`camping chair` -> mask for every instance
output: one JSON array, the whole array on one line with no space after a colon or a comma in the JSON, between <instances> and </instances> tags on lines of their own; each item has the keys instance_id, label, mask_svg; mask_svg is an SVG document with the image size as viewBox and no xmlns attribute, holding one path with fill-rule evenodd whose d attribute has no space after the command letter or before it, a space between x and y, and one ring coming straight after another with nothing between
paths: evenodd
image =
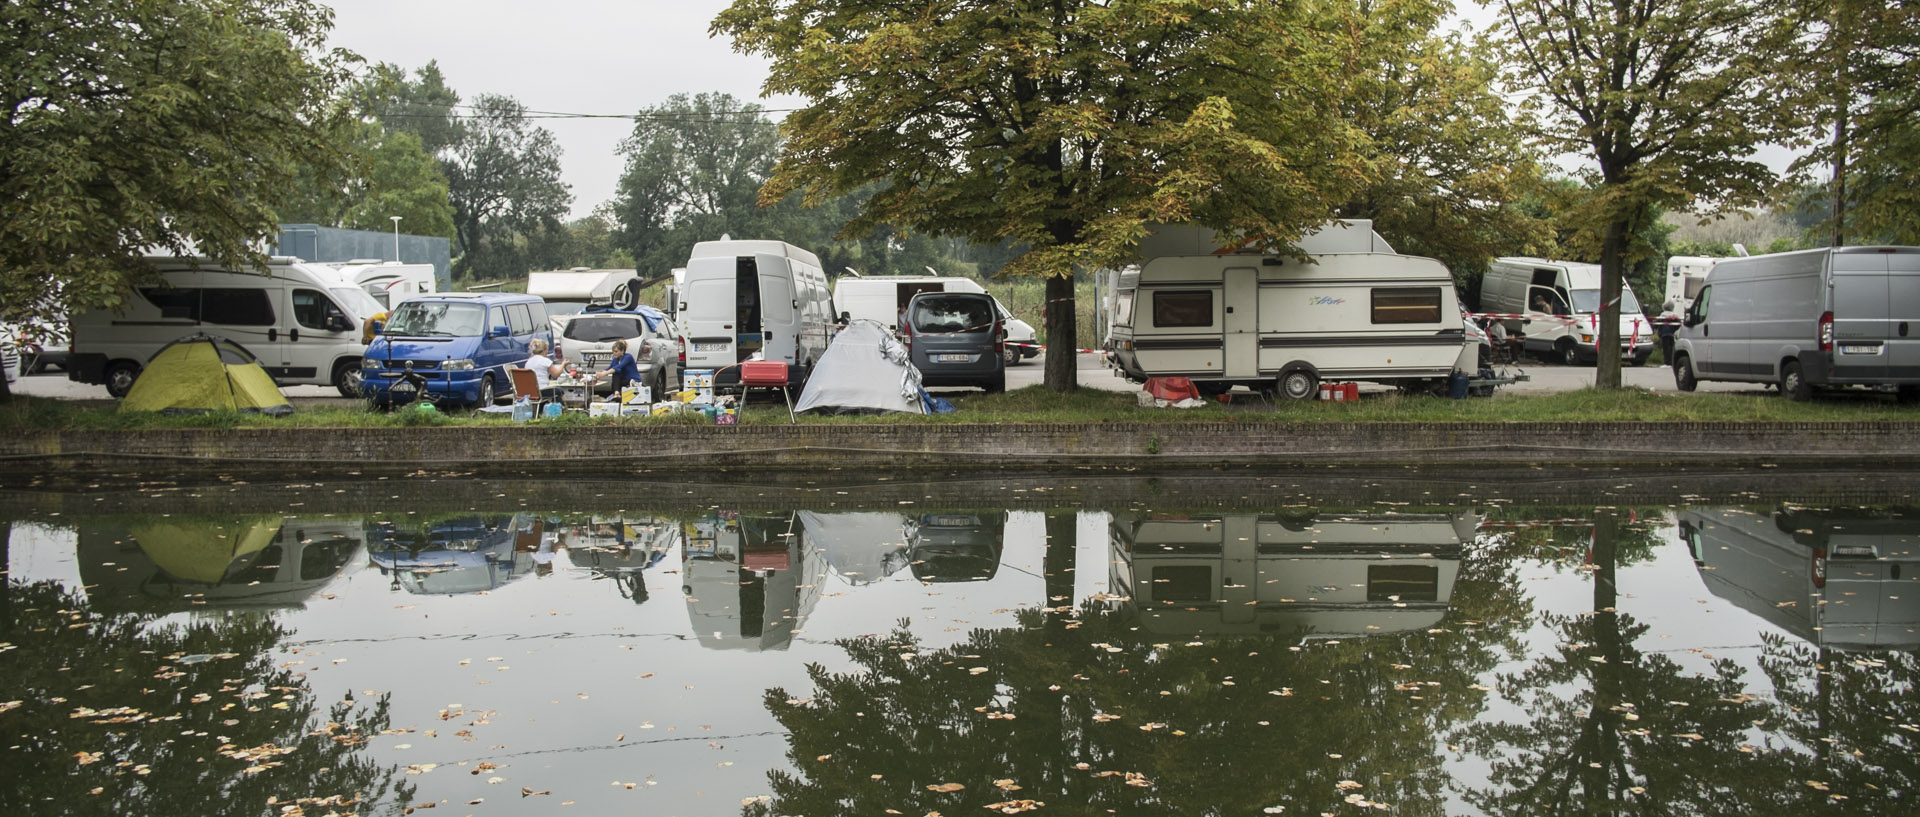
<instances>
[{"instance_id":1,"label":"camping chair","mask_svg":"<svg viewBox=\"0 0 1920 817\"><path fill-rule=\"evenodd\" d=\"M778 388L785 397L790 416L790 422L797 424L797 418L793 411L792 399L788 384L788 364L780 361L747 361L740 364L741 411L744 415L747 394L750 388Z\"/></svg>"},{"instance_id":2,"label":"camping chair","mask_svg":"<svg viewBox=\"0 0 1920 817\"><path fill-rule=\"evenodd\" d=\"M540 416L546 402L550 402L539 388L537 375L533 370L521 367L508 367L508 372L513 387L515 403L524 398L533 402L536 417Z\"/></svg>"}]
</instances>

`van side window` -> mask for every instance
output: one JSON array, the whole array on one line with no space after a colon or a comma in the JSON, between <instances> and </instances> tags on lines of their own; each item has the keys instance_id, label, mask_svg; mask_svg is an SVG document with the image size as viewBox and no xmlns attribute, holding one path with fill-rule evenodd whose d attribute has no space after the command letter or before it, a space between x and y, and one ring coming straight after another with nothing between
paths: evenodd
<instances>
[{"instance_id":1,"label":"van side window","mask_svg":"<svg viewBox=\"0 0 1920 817\"><path fill-rule=\"evenodd\" d=\"M1712 286L1702 287L1690 309L1690 317L1697 321L1707 318L1712 292Z\"/></svg>"},{"instance_id":2,"label":"van side window","mask_svg":"<svg viewBox=\"0 0 1920 817\"><path fill-rule=\"evenodd\" d=\"M510 326L501 307L496 305L487 309L487 321L481 328L480 333L483 337L491 334L494 327Z\"/></svg>"},{"instance_id":3,"label":"van side window","mask_svg":"<svg viewBox=\"0 0 1920 817\"><path fill-rule=\"evenodd\" d=\"M1152 296L1153 310L1153 326L1158 327L1188 328L1193 327L1210 327L1215 323L1213 312L1213 292L1209 290L1192 291L1155 291Z\"/></svg>"},{"instance_id":4,"label":"van side window","mask_svg":"<svg viewBox=\"0 0 1920 817\"><path fill-rule=\"evenodd\" d=\"M139 289L141 295L160 310L162 318L176 320L199 320L199 290L195 288L171 288L149 287Z\"/></svg>"},{"instance_id":5,"label":"van side window","mask_svg":"<svg viewBox=\"0 0 1920 817\"><path fill-rule=\"evenodd\" d=\"M1437 287L1410 287L1406 288L1376 288L1371 290L1371 323L1376 324L1423 324L1440 322L1441 290Z\"/></svg>"},{"instance_id":6,"label":"van side window","mask_svg":"<svg viewBox=\"0 0 1920 817\"><path fill-rule=\"evenodd\" d=\"M550 319L544 302L533 302L528 304L529 311L532 324L536 329L550 326Z\"/></svg>"},{"instance_id":7,"label":"van side window","mask_svg":"<svg viewBox=\"0 0 1920 817\"><path fill-rule=\"evenodd\" d=\"M337 317L342 321L346 321L346 314L329 299L318 291L309 289L294 289L291 295L295 320L303 327L318 330L327 330L330 318Z\"/></svg>"},{"instance_id":8,"label":"van side window","mask_svg":"<svg viewBox=\"0 0 1920 817\"><path fill-rule=\"evenodd\" d=\"M271 326L275 324L275 312L265 289L209 288L201 290L201 318L202 322L238 326Z\"/></svg>"},{"instance_id":9,"label":"van side window","mask_svg":"<svg viewBox=\"0 0 1920 817\"><path fill-rule=\"evenodd\" d=\"M511 334L518 336L526 335L532 332L533 326L527 304L523 303L506 304L506 308Z\"/></svg>"}]
</instances>

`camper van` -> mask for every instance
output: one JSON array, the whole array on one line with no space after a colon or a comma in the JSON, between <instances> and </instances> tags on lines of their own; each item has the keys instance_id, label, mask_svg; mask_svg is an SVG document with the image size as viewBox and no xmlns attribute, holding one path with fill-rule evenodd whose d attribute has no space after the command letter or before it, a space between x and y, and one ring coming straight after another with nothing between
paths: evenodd
<instances>
[{"instance_id":1,"label":"camper van","mask_svg":"<svg viewBox=\"0 0 1920 817\"><path fill-rule=\"evenodd\" d=\"M1570 365L1591 365L1597 362L1596 346L1600 332L1599 316L1607 301L1601 297L1601 266L1594 264L1519 257L1496 258L1484 276L1481 289L1481 311L1526 316L1505 319L1510 332L1524 338L1524 348L1531 354ZM1634 366L1644 365L1658 344L1657 335L1631 289L1623 282L1619 302L1620 358Z\"/></svg>"},{"instance_id":2,"label":"camper van","mask_svg":"<svg viewBox=\"0 0 1920 817\"><path fill-rule=\"evenodd\" d=\"M1346 221L1309 235L1296 246L1312 259L1248 252L1223 252L1211 231L1191 227L1161 228L1142 242L1143 264L1129 287L1124 277L1117 293L1113 329L1106 344L1109 362L1122 376L1139 383L1153 376L1187 376L1204 392L1221 393L1238 384L1300 400L1316 397L1321 380L1373 381L1412 388L1442 388L1454 372L1478 373L1478 346L1468 342L1451 273L1440 261L1396 254L1366 221Z\"/></svg>"},{"instance_id":3,"label":"camper van","mask_svg":"<svg viewBox=\"0 0 1920 817\"><path fill-rule=\"evenodd\" d=\"M114 398L124 397L149 359L167 344L193 333L223 336L250 351L276 383L332 385L344 396L357 397L360 390L363 321L383 310L374 299L335 270L287 258L271 258L264 272L219 269L190 259L152 258L161 271L162 283L139 287L127 295L121 311L97 310L73 314L68 376L75 382L105 385Z\"/></svg>"},{"instance_id":4,"label":"camper van","mask_svg":"<svg viewBox=\"0 0 1920 817\"><path fill-rule=\"evenodd\" d=\"M834 282L833 304L840 312L842 323L864 319L875 321L898 333L898 318L913 296L921 292L956 292L985 293L984 287L970 277L928 276L895 276L841 277ZM993 304L1006 331L1003 359L1007 366L1018 364L1021 360L1036 357L1040 351L1036 332L1031 325L1014 317L995 297Z\"/></svg>"},{"instance_id":5,"label":"camper van","mask_svg":"<svg viewBox=\"0 0 1920 817\"><path fill-rule=\"evenodd\" d=\"M563 271L541 271L529 273L527 294L541 297L547 306L551 328L556 338L560 337L569 316L582 312L589 306L598 306L631 309L635 304L617 300L615 296L638 291L636 270L590 269L582 267Z\"/></svg>"},{"instance_id":6,"label":"camper van","mask_svg":"<svg viewBox=\"0 0 1920 817\"><path fill-rule=\"evenodd\" d=\"M1817 389L1852 385L1897 387L1902 400L1920 399L1920 247L1881 246L1829 248L1719 260L1675 336L1674 369L1677 387L1689 391L1705 379L1773 384L1788 398L1806 401Z\"/></svg>"},{"instance_id":7,"label":"camper van","mask_svg":"<svg viewBox=\"0 0 1920 817\"><path fill-rule=\"evenodd\" d=\"M483 407L493 405L499 396L513 394L507 368L522 366L528 360L530 342L538 338L551 347L554 340L543 302L538 297L517 293L463 293L425 295L407 301L394 311L373 343L365 348L364 393L374 404L391 405L422 399L441 404Z\"/></svg>"},{"instance_id":8,"label":"camper van","mask_svg":"<svg viewBox=\"0 0 1920 817\"><path fill-rule=\"evenodd\" d=\"M1661 316L1684 316L1697 296L1719 258L1698 256L1672 256L1668 258L1665 292L1660 311Z\"/></svg>"},{"instance_id":9,"label":"camper van","mask_svg":"<svg viewBox=\"0 0 1920 817\"><path fill-rule=\"evenodd\" d=\"M685 336L686 370L715 370L717 388L738 385L739 363L755 359L788 363L790 383L801 384L830 341L834 320L830 292L818 258L812 253L777 240L721 240L695 244L678 297L677 321Z\"/></svg>"}]
</instances>

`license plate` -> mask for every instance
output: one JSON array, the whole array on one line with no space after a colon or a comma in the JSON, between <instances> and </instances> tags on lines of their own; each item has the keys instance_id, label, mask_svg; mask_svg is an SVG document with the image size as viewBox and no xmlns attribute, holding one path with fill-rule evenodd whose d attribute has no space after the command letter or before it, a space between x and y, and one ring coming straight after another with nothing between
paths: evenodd
<instances>
[{"instance_id":1,"label":"license plate","mask_svg":"<svg viewBox=\"0 0 1920 817\"><path fill-rule=\"evenodd\" d=\"M937 362L942 362L959 363L970 362L974 356L966 354L937 354L932 357Z\"/></svg>"},{"instance_id":2,"label":"license plate","mask_svg":"<svg viewBox=\"0 0 1920 817\"><path fill-rule=\"evenodd\" d=\"M941 527L967 527L975 525L976 521L974 517L968 516L936 515L929 520L930 524Z\"/></svg>"},{"instance_id":3,"label":"license plate","mask_svg":"<svg viewBox=\"0 0 1920 817\"><path fill-rule=\"evenodd\" d=\"M1858 354L1869 355L1878 354L1881 347L1874 345L1842 345L1841 350L1843 354Z\"/></svg>"},{"instance_id":4,"label":"license plate","mask_svg":"<svg viewBox=\"0 0 1920 817\"><path fill-rule=\"evenodd\" d=\"M728 344L722 342L717 343L694 343L693 346L695 352L715 352L727 350Z\"/></svg>"}]
</instances>

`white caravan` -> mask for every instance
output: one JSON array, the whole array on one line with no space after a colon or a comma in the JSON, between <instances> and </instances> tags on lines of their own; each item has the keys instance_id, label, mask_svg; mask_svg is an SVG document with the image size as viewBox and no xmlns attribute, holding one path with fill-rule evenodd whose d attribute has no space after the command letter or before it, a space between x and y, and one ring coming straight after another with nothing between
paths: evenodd
<instances>
[{"instance_id":1,"label":"white caravan","mask_svg":"<svg viewBox=\"0 0 1920 817\"><path fill-rule=\"evenodd\" d=\"M621 303L622 298L630 299L639 292L637 271L628 269L590 269L582 267L563 271L542 271L529 273L527 293L541 297L547 304L550 326L556 339L561 337L567 321L590 305L614 306L623 309L632 309L633 303Z\"/></svg>"},{"instance_id":2,"label":"white caravan","mask_svg":"<svg viewBox=\"0 0 1920 817\"><path fill-rule=\"evenodd\" d=\"M1143 262L1136 279L1121 278L1107 347L1109 364L1136 383L1155 376L1186 376L1205 392L1220 393L1238 384L1300 400L1316 397L1321 380L1373 381L1411 388L1441 388L1456 371L1471 376L1478 372L1478 347L1467 339L1451 272L1437 260L1396 254L1366 221L1345 221L1308 236L1297 245L1312 260L1252 252L1221 252L1212 231L1189 227L1161 228L1142 243Z\"/></svg>"},{"instance_id":3,"label":"white caravan","mask_svg":"<svg viewBox=\"0 0 1920 817\"><path fill-rule=\"evenodd\" d=\"M800 384L829 344L834 325L832 302L825 275L815 254L776 240L723 240L698 243L693 247L675 312L685 339L686 370L715 370L717 387L738 384L740 362L759 360L788 363L790 383Z\"/></svg>"},{"instance_id":4,"label":"white caravan","mask_svg":"<svg viewBox=\"0 0 1920 817\"><path fill-rule=\"evenodd\" d=\"M438 292L437 280L434 267L430 264L403 264L394 262L356 261L335 266L344 278L360 286L387 311L410 297Z\"/></svg>"},{"instance_id":5,"label":"white caravan","mask_svg":"<svg viewBox=\"0 0 1920 817\"><path fill-rule=\"evenodd\" d=\"M150 259L161 270L161 284L138 287L127 294L121 310L96 310L73 314L69 379L86 384L104 384L115 398L124 397L148 361L164 346L184 336L203 332L230 339L250 351L278 385L305 384L334 385L343 396L359 397L364 322L384 309L368 293L333 269L283 257L271 258L264 273L218 269L205 262L167 257Z\"/></svg>"},{"instance_id":6,"label":"white caravan","mask_svg":"<svg viewBox=\"0 0 1920 817\"><path fill-rule=\"evenodd\" d=\"M843 324L856 320L873 320L898 333L899 316L913 295L923 292L969 292L986 294L986 289L969 277L930 276L884 276L840 277L834 283L833 302ZM1014 365L1023 359L1038 356L1040 349L1033 326L1015 317L995 298L994 303L1007 334L1003 354L1006 365Z\"/></svg>"},{"instance_id":7,"label":"white caravan","mask_svg":"<svg viewBox=\"0 0 1920 817\"><path fill-rule=\"evenodd\" d=\"M1720 260L1674 338L1674 371L1678 388L1690 391L1704 379L1772 384L1791 399L1806 400L1819 388L1855 385L1896 387L1902 400L1920 399L1920 247L1879 246L1830 248Z\"/></svg>"},{"instance_id":8,"label":"white caravan","mask_svg":"<svg viewBox=\"0 0 1920 817\"><path fill-rule=\"evenodd\" d=\"M1525 316L1504 319L1510 332L1522 337L1526 352L1569 365L1597 363L1596 347L1600 332L1599 317L1606 303L1601 294L1601 267L1595 264L1520 257L1496 258L1483 278L1480 300L1483 312ZM1642 308L1630 287L1623 282L1619 300L1620 359L1636 366L1644 365L1658 343L1657 333L1642 313Z\"/></svg>"},{"instance_id":9,"label":"white caravan","mask_svg":"<svg viewBox=\"0 0 1920 817\"><path fill-rule=\"evenodd\" d=\"M1720 258L1697 256L1672 256L1668 258L1665 296L1662 302L1661 316L1684 316L1706 282L1708 276Z\"/></svg>"}]
</instances>

